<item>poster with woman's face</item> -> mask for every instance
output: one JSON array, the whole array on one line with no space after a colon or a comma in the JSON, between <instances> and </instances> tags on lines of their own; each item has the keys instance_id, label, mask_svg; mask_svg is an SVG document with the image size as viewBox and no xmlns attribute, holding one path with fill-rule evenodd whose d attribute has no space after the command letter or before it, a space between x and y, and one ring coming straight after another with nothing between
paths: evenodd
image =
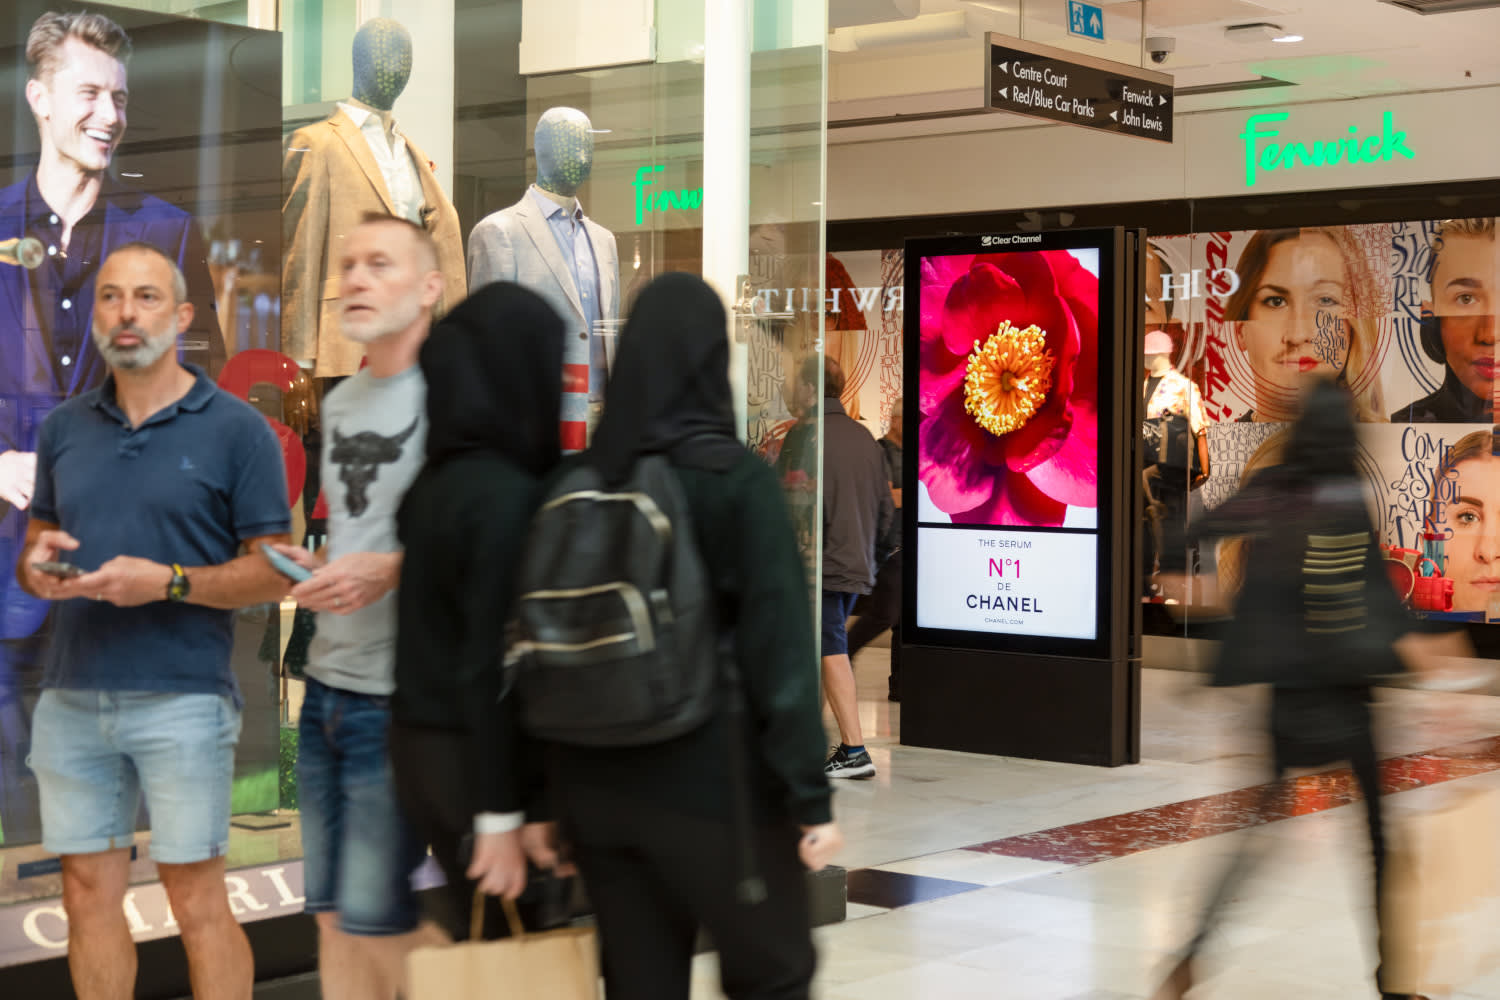
<instances>
[{"instance_id":1,"label":"poster with woman's face","mask_svg":"<svg viewBox=\"0 0 1500 1000\"><path fill-rule=\"evenodd\" d=\"M1197 301L1206 324L1205 363L1222 374L1212 394L1222 419L1256 422L1282 422L1295 414L1300 387L1312 378L1336 378L1355 394L1359 418L1372 421L1385 418L1386 357L1391 340L1390 313L1392 282L1388 226L1354 226L1208 234L1193 238L1194 275L1202 274L1203 299Z\"/></svg>"},{"instance_id":2,"label":"poster with woman's face","mask_svg":"<svg viewBox=\"0 0 1500 1000\"><path fill-rule=\"evenodd\" d=\"M1361 428L1360 466L1373 516L1390 551L1390 576L1411 607L1429 616L1474 620L1500 618L1500 551L1500 459L1494 449L1496 251L1494 218L1212 233L1153 240L1148 258L1147 325L1173 334L1173 364L1199 386L1209 418L1210 479L1195 493L1196 505L1211 509L1231 495L1258 470L1279 461L1302 388L1313 378L1332 378L1349 389ZM1245 543L1231 539L1197 555L1203 593L1227 599L1238 585Z\"/></svg>"}]
</instances>

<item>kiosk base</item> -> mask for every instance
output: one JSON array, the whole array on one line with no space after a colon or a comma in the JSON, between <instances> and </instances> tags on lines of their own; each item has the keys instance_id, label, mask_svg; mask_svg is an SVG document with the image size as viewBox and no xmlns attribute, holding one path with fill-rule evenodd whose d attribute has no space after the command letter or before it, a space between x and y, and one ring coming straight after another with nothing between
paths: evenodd
<instances>
[{"instance_id":1,"label":"kiosk base","mask_svg":"<svg viewBox=\"0 0 1500 1000\"><path fill-rule=\"evenodd\" d=\"M904 645L902 652L901 741L904 745L1105 766L1140 762L1140 661L1089 659Z\"/></svg>"}]
</instances>

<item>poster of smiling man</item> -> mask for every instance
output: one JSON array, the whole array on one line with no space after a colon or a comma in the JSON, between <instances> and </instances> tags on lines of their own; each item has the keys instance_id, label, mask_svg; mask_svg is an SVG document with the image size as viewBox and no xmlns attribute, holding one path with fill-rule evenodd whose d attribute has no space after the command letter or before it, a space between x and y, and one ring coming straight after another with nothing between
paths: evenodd
<instances>
[{"instance_id":1,"label":"poster of smiling man","mask_svg":"<svg viewBox=\"0 0 1500 1000\"><path fill-rule=\"evenodd\" d=\"M181 359L217 377L242 347L276 348L275 289L266 290L260 271L273 272L279 245L280 44L274 33L64 0L10 0L0 13L0 130L7 151L0 159L0 843L7 848L39 838L35 782L25 763L30 741L29 717L37 696L50 630L49 605L22 592L13 578L35 483L37 433L45 417L63 401L104 384L108 371L92 330L95 276L106 255L123 244L141 240L163 250L182 270L195 317L177 345ZM239 618L250 658L268 624L263 610L257 626ZM267 702L263 669L246 702L259 708ZM280 408L262 395L268 418L281 416Z\"/></svg>"}]
</instances>

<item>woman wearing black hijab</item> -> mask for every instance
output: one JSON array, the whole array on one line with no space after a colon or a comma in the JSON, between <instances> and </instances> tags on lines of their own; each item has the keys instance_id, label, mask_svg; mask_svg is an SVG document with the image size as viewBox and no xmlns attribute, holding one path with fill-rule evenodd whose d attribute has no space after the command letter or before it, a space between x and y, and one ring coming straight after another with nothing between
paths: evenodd
<instances>
[{"instance_id":1,"label":"woman wearing black hijab","mask_svg":"<svg viewBox=\"0 0 1500 1000\"><path fill-rule=\"evenodd\" d=\"M815 965L804 871L822 867L842 841L831 819L830 792L822 767L824 742L809 588L774 472L736 439L729 381L726 315L717 295L700 278L668 273L644 288L621 336L603 416L584 460L595 464L608 484L623 483L638 457L667 454L686 495L699 550L714 583L742 682L746 715L732 726L724 710L698 730L662 744L628 749L553 746L556 803L562 827L597 913L609 1000L688 1000L695 938L701 926L718 948L723 990L731 1000L806 999ZM752 846L756 872L766 883L766 899L751 904L736 898L744 846ZM739 829L734 819L736 781L750 797L750 830ZM729 739L744 739L743 752L731 752Z\"/></svg>"},{"instance_id":2,"label":"woman wearing black hijab","mask_svg":"<svg viewBox=\"0 0 1500 1000\"><path fill-rule=\"evenodd\" d=\"M426 463L406 495L398 514L398 534L405 551L398 593L398 629L391 754L399 796L411 822L432 849L450 887L442 898L442 924L457 938L466 937L475 875L484 891L514 899L525 886L526 869L519 826L533 789L522 763L523 748L509 702L500 704L500 665L518 563L543 480L558 463L563 323L536 294L511 283L494 283L472 294L435 327L420 353L429 422ZM474 834L472 867L463 842ZM491 930L503 928L504 920L490 919Z\"/></svg>"}]
</instances>

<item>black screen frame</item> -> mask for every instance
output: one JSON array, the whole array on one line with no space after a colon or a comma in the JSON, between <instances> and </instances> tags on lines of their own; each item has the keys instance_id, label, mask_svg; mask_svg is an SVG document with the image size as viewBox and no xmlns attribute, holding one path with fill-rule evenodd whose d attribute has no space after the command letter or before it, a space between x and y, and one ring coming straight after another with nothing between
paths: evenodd
<instances>
[{"instance_id":1,"label":"black screen frame","mask_svg":"<svg viewBox=\"0 0 1500 1000\"><path fill-rule=\"evenodd\" d=\"M1131 400L1123 393L1120 374L1131 355L1126 340L1128 321L1125 311L1126 230L1118 228L1056 231L1035 234L1040 240L1020 246L993 245L1000 237L1013 244L1015 233L911 238L904 240L904 382L908 395L917 395L920 377L921 267L925 257L1058 250L1095 249L1099 255L1098 348L1098 471L1095 576L1095 627L1092 639L1069 638L922 627L917 622L917 599L921 544L916 502L903 504L904 569L903 592L903 643L913 645L1085 658L1109 659L1122 655L1126 621L1117 599L1122 573L1128 573L1130 542L1122 514L1129 495L1119 488L1134 456L1133 448L1120 446L1121 412ZM919 445L904 449L903 482L916 486ZM921 418L920 406L909 407L904 417L903 437L917 443ZM1044 532L1049 529L1008 528L995 530Z\"/></svg>"}]
</instances>

